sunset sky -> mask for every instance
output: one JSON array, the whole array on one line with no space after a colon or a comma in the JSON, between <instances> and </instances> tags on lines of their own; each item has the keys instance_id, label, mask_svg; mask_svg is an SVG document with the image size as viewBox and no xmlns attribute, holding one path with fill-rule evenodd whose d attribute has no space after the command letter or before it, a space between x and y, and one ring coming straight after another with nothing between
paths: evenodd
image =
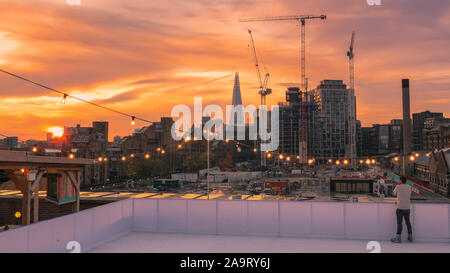
<instances>
[{"instance_id":1,"label":"sunset sky","mask_svg":"<svg viewBox=\"0 0 450 273\"><path fill-rule=\"evenodd\" d=\"M310 88L315 87L322 79L341 79L348 84L348 60L346 55L352 31L356 31L355 52L355 69L357 105L357 118L366 126L376 123L386 123L395 118L401 118L401 78L411 78L411 112L430 110L450 116L450 0L382 0L382 6L368 6L365 0L178 0L153 1L135 0L81 0L81 6L70 6L63 0L0 0L0 68L21 75L59 90L149 120L158 121L161 116L169 116L172 106L179 104L192 105L194 96L203 96L203 103L216 103L223 106L231 103L234 72L240 73L243 104L258 104L257 81L247 30L252 29L261 65L266 66L271 75L273 94L268 97L269 105L285 100L285 87L300 82L300 41L299 28L295 21L239 23L239 18L306 14L327 15L327 21L315 20L307 22L307 73ZM60 104L60 95L0 73L0 133L26 139L44 139L48 128L56 126L89 126L93 121L110 121L110 136L131 134L135 128L148 125L139 121L134 128L128 118L69 99L67 104Z\"/></svg>"}]
</instances>

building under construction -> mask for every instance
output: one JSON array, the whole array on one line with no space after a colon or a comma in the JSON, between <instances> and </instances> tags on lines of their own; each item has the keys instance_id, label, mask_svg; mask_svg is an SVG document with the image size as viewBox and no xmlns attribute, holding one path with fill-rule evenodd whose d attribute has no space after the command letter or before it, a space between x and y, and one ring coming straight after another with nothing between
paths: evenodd
<instances>
[{"instance_id":1,"label":"building under construction","mask_svg":"<svg viewBox=\"0 0 450 273\"><path fill-rule=\"evenodd\" d=\"M279 152L283 154L296 155L301 156L301 144L302 128L301 123L304 117L308 123L308 127L312 127L311 120L311 114L316 108L313 96L308 93L309 101L313 103L308 103L307 101L303 101L305 98L298 87L289 87L286 92L286 102L280 102L279 105L280 120L279 125ZM302 111L302 104L306 109L306 115Z\"/></svg>"},{"instance_id":2,"label":"building under construction","mask_svg":"<svg viewBox=\"0 0 450 273\"><path fill-rule=\"evenodd\" d=\"M322 80L316 89L308 92L307 101L303 102L303 97L298 87L290 87L286 92L286 103L279 103L280 109L280 144L279 149L280 153L301 156L300 152L301 138L301 131L304 126L300 126L303 118L307 123L307 158L312 158L319 162L327 162L328 159L335 159L352 158L350 146L351 142L351 138L355 138L357 134L352 134L350 128L350 124L356 120L348 114L351 111L356 112L355 97L352 89L348 89L342 80ZM306 110L302 112L302 103L304 103Z\"/></svg>"}]
</instances>

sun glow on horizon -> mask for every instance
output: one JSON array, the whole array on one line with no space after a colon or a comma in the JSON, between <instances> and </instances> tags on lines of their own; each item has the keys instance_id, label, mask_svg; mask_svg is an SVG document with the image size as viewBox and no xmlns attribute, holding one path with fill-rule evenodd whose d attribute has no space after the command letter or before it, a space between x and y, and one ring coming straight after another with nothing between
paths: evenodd
<instances>
[{"instance_id":1,"label":"sun glow on horizon","mask_svg":"<svg viewBox=\"0 0 450 273\"><path fill-rule=\"evenodd\" d=\"M47 131L53 134L54 137L62 137L64 132L64 128L63 127L55 126L53 127L49 127Z\"/></svg>"}]
</instances>

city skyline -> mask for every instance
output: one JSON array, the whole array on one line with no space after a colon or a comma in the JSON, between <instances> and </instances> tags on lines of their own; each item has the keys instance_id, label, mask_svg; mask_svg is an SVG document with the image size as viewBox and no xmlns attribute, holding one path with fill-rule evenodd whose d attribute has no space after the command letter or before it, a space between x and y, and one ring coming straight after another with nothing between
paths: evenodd
<instances>
[{"instance_id":1,"label":"city skyline","mask_svg":"<svg viewBox=\"0 0 450 273\"><path fill-rule=\"evenodd\" d=\"M238 18L298 14L327 14L327 21L307 24L307 75L312 89L323 79L339 79L348 85L348 63L346 55L352 30L356 31L355 52L355 65L357 117L366 126L401 118L401 78L411 78L411 113L426 111L442 112L448 117L450 70L446 48L450 46L449 20L450 5L441 1L405 1L387 2L380 6L370 6L363 0L348 1L344 4L333 1L304 1L300 4L293 1L217 1L213 4L201 1L190 3L175 1L168 3L153 3L108 1L108 5L83 1L80 6L68 6L64 1L54 0L13 3L0 0L0 41L0 67L82 98L157 122L160 116L169 116L172 106L182 103L193 104L193 96L202 96L205 103L227 104L231 102L234 73L239 71L243 104L255 104L259 102L257 81L246 29L253 29L261 62L271 74L273 92L267 99L269 104L276 104L282 100L287 86L298 85L300 74L299 29L294 22L279 22L239 23ZM110 122L110 136L132 134L135 129L149 125L138 121L134 127L127 118L68 99L67 104L60 104L61 96L2 74L0 78L0 105L2 134L16 136L22 139L44 138L49 127L61 126L86 125L95 120L106 120Z\"/></svg>"}]
</instances>

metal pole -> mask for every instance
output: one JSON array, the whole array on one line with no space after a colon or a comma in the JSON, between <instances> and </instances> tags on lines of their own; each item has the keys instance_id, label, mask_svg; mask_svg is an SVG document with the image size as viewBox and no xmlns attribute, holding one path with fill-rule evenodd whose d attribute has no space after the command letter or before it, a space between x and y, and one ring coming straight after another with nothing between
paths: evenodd
<instances>
[{"instance_id":1,"label":"metal pole","mask_svg":"<svg viewBox=\"0 0 450 273\"><path fill-rule=\"evenodd\" d=\"M209 176L210 160L210 132L208 131L207 148L207 190L208 200L210 199L209 196Z\"/></svg>"}]
</instances>

